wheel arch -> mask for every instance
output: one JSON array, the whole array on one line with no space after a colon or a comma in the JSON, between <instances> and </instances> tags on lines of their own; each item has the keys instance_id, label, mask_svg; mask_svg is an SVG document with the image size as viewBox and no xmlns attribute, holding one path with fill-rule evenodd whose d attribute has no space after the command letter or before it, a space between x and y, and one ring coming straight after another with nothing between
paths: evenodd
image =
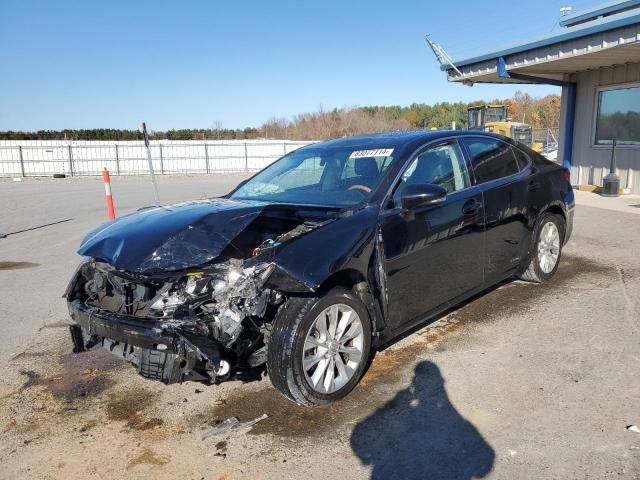
<instances>
[{"instance_id":1,"label":"wheel arch","mask_svg":"<svg viewBox=\"0 0 640 480\"><path fill-rule=\"evenodd\" d=\"M362 272L354 268L345 268L332 274L323 281L320 287L317 291L320 294L327 292L333 288L337 287L341 287L351 291L356 295L366 308L372 323L372 332L375 338L380 330L384 329L385 324L383 315L380 309L380 305L374 294L375 290Z\"/></svg>"},{"instance_id":2,"label":"wheel arch","mask_svg":"<svg viewBox=\"0 0 640 480\"><path fill-rule=\"evenodd\" d=\"M548 206L545 210L541 211L538 217L542 215L547 212L555 214L560 215L566 223L566 214L564 210L558 205L557 204L553 204Z\"/></svg>"},{"instance_id":3,"label":"wheel arch","mask_svg":"<svg viewBox=\"0 0 640 480\"><path fill-rule=\"evenodd\" d=\"M567 213L564 208L560 204L556 203L551 203L541 210L537 216L536 221L536 227L539 220L545 213L549 213L554 214L559 216L563 219L564 223L562 234L562 243L564 244L568 226L567 223L568 222Z\"/></svg>"},{"instance_id":4,"label":"wheel arch","mask_svg":"<svg viewBox=\"0 0 640 480\"><path fill-rule=\"evenodd\" d=\"M320 292L326 292L332 288L340 286L350 290L354 290L355 286L362 282L366 282L366 278L361 272L354 268L347 268L333 273L322 282L318 290Z\"/></svg>"}]
</instances>

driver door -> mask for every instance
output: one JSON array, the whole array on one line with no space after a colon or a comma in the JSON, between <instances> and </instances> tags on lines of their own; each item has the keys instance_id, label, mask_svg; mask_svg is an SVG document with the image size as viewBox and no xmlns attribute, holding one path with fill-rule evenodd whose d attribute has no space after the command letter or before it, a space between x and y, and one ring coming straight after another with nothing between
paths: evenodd
<instances>
[{"instance_id":1,"label":"driver door","mask_svg":"<svg viewBox=\"0 0 640 480\"><path fill-rule=\"evenodd\" d=\"M389 319L393 329L422 319L429 312L482 284L483 280L483 265L484 211L481 191L471 184L467 166L460 146L455 139L429 147L412 161L401 176L393 192L393 199L381 215L381 231L384 248ZM448 191L444 200L408 211L401 209L402 190L408 185L416 183L438 184Z\"/></svg>"}]
</instances>

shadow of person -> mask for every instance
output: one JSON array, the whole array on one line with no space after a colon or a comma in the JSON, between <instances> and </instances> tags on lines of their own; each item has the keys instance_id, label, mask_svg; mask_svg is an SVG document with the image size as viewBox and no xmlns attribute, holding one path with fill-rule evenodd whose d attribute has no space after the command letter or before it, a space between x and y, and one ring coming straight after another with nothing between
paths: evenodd
<instances>
[{"instance_id":1,"label":"shadow of person","mask_svg":"<svg viewBox=\"0 0 640 480\"><path fill-rule=\"evenodd\" d=\"M393 479L437 479L458 480L484 477L491 471L496 453L473 425L460 415L449 400L439 368L433 362L425 361L417 365L411 386L399 392L395 397L356 426L351 437L351 447L365 465L373 465L372 480Z\"/></svg>"}]
</instances>

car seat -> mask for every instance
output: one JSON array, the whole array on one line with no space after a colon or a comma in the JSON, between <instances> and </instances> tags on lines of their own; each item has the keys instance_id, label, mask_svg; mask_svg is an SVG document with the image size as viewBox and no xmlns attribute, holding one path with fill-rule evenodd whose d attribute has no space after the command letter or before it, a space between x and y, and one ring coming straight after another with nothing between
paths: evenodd
<instances>
[{"instance_id":1,"label":"car seat","mask_svg":"<svg viewBox=\"0 0 640 480\"><path fill-rule=\"evenodd\" d=\"M356 158L354 164L354 169L356 176L351 179L349 183L353 185L359 184L367 186L371 188L376 184L379 176L379 170L375 158L371 157Z\"/></svg>"}]
</instances>

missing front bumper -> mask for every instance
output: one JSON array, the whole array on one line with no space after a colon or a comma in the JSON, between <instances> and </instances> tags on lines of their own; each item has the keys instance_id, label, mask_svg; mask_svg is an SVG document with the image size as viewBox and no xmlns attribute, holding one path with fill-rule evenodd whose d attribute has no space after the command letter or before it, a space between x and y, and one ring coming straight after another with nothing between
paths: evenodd
<instances>
[{"instance_id":1,"label":"missing front bumper","mask_svg":"<svg viewBox=\"0 0 640 480\"><path fill-rule=\"evenodd\" d=\"M144 377L161 381L167 384L191 380L199 381L206 380L215 380L222 364L219 345L212 339L177 329L167 330L160 327L153 321L115 314L84 306L78 299L68 303L69 313L77 324L70 327L71 338L74 346L73 351L77 353L96 346L101 346L136 366L138 373Z\"/></svg>"}]
</instances>

